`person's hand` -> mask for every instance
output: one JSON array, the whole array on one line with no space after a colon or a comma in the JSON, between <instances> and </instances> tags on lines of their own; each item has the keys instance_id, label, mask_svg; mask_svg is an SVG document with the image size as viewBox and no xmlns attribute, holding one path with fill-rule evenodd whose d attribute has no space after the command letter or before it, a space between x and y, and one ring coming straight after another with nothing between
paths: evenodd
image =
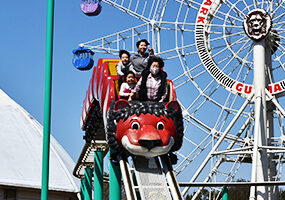
<instances>
[{"instance_id":1,"label":"person's hand","mask_svg":"<svg viewBox=\"0 0 285 200\"><path fill-rule=\"evenodd\" d=\"M150 55L154 55L154 51L150 46L148 49Z\"/></svg>"},{"instance_id":2,"label":"person's hand","mask_svg":"<svg viewBox=\"0 0 285 200\"><path fill-rule=\"evenodd\" d=\"M134 95L134 93L132 91L129 95L128 101L131 101Z\"/></svg>"},{"instance_id":3,"label":"person's hand","mask_svg":"<svg viewBox=\"0 0 285 200\"><path fill-rule=\"evenodd\" d=\"M132 89L131 92L131 93L133 96L136 92L136 90Z\"/></svg>"}]
</instances>

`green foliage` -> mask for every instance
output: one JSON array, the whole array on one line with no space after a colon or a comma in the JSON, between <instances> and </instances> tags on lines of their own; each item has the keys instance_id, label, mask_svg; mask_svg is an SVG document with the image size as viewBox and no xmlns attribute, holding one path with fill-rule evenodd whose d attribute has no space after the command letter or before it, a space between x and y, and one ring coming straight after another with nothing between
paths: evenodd
<instances>
[{"instance_id":1,"label":"green foliage","mask_svg":"<svg viewBox=\"0 0 285 200\"><path fill-rule=\"evenodd\" d=\"M232 186L228 187L228 200L242 200L249 199L250 191L250 187L248 186ZM218 194L218 192L214 192L212 191L211 197L213 198L209 199L209 191L206 189L202 189L201 193L198 195L197 200L210 200L219 199L223 198L221 196L217 198ZM189 194L186 196L186 200L191 200L195 194L196 192L195 190L192 194ZM246 180L242 179L238 179L237 182L247 182ZM284 200L285 200L285 191L284 193Z\"/></svg>"},{"instance_id":2,"label":"green foliage","mask_svg":"<svg viewBox=\"0 0 285 200\"><path fill-rule=\"evenodd\" d=\"M197 200L210 200L209 195L209 191L206 189L202 189L200 193L196 199ZM196 192L195 190L190 196L189 193L186 197L186 200L191 200L195 194ZM217 192L213 192L212 190L211 194L211 198L212 196L211 200L217 199L216 198L218 194Z\"/></svg>"},{"instance_id":3,"label":"green foliage","mask_svg":"<svg viewBox=\"0 0 285 200\"><path fill-rule=\"evenodd\" d=\"M285 200L285 191L284 190L280 190L280 200Z\"/></svg>"}]
</instances>

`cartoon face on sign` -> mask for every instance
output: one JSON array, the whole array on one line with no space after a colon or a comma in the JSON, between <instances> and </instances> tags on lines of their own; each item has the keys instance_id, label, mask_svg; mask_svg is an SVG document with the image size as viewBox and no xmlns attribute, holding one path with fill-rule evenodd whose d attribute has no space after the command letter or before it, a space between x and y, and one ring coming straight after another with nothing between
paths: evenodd
<instances>
[{"instance_id":1,"label":"cartoon face on sign","mask_svg":"<svg viewBox=\"0 0 285 200\"><path fill-rule=\"evenodd\" d=\"M183 122L181 110L178 103L176 101L166 102L128 102L124 100L118 100L111 108L109 112L109 117L107 138L109 146L119 152L124 151L130 154L148 157L153 157L163 155L177 150L182 146L183 132Z\"/></svg>"},{"instance_id":2,"label":"cartoon face on sign","mask_svg":"<svg viewBox=\"0 0 285 200\"><path fill-rule=\"evenodd\" d=\"M258 40L262 39L268 34L269 30L271 27L271 21L270 17L267 12L261 9L256 9L248 13L244 21L244 29L246 33L251 39Z\"/></svg>"}]
</instances>

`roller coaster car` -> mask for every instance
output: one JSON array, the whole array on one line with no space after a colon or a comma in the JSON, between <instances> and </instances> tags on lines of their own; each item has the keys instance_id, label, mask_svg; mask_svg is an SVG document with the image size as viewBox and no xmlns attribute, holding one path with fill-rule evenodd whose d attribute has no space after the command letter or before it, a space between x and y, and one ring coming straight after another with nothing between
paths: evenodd
<instances>
[{"instance_id":1,"label":"roller coaster car","mask_svg":"<svg viewBox=\"0 0 285 200\"><path fill-rule=\"evenodd\" d=\"M86 141L107 139L110 148L115 149L118 153L128 155L130 154L148 157L153 157L166 154L177 150L182 146L183 132L183 123L181 110L179 105L176 100L176 95L173 84L171 80L167 80L168 88L167 102L147 102L119 100L119 87L118 83L119 77L116 72L116 66L120 59L99 59L97 65L94 69L82 108L81 127L85 132L85 137Z\"/></svg>"}]
</instances>

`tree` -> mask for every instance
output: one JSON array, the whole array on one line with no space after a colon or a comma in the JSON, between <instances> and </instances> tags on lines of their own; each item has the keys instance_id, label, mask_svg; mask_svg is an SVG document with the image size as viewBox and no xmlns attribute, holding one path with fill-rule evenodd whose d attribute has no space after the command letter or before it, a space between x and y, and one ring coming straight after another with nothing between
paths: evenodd
<instances>
[{"instance_id":1,"label":"tree","mask_svg":"<svg viewBox=\"0 0 285 200\"><path fill-rule=\"evenodd\" d=\"M209 191L207 189L203 188L200 193L196 199L197 200L210 200L209 197L210 199L209 195ZM189 193L186 197L186 200L191 200L195 194L196 192L195 190L190 196ZM217 192L213 192L212 190L211 194L211 198L212 196L211 200L217 199L216 198L218 194Z\"/></svg>"}]
</instances>

